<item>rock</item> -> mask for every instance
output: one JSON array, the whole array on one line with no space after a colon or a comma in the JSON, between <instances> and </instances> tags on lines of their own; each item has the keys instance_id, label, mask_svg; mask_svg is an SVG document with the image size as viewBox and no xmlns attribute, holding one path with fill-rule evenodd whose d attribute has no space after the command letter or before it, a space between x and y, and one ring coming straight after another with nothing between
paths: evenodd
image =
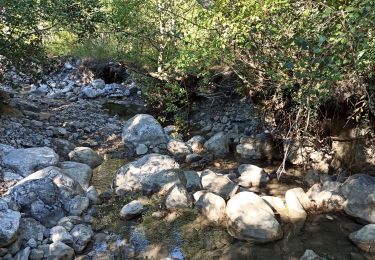
<instances>
[{"instance_id":1,"label":"rock","mask_svg":"<svg viewBox=\"0 0 375 260\"><path fill-rule=\"evenodd\" d=\"M77 181L81 186L83 190L87 190L90 184L93 172L91 168L86 164L70 161L66 161L61 163L60 162L59 166L67 176L68 176L75 181Z\"/></svg>"},{"instance_id":2,"label":"rock","mask_svg":"<svg viewBox=\"0 0 375 260\"><path fill-rule=\"evenodd\" d=\"M71 215L75 216L79 216L85 211L86 211L89 206L89 200L88 198L83 196L78 195L76 196L66 203L67 206L65 208Z\"/></svg>"},{"instance_id":3,"label":"rock","mask_svg":"<svg viewBox=\"0 0 375 260\"><path fill-rule=\"evenodd\" d=\"M313 148L303 144L302 141L296 140L285 140L284 143L284 152L289 146L288 161L294 165L301 165L307 162L309 162L308 161L310 157L310 153L314 152Z\"/></svg>"},{"instance_id":4,"label":"rock","mask_svg":"<svg viewBox=\"0 0 375 260\"><path fill-rule=\"evenodd\" d=\"M57 242L49 245L49 249L47 259L66 260L71 260L74 258L75 254L73 249L67 245L61 242Z\"/></svg>"},{"instance_id":5,"label":"rock","mask_svg":"<svg viewBox=\"0 0 375 260\"><path fill-rule=\"evenodd\" d=\"M90 148L86 147L76 147L74 150L69 153L69 157L71 161L73 161L89 165L92 169L100 165L103 161L103 159L94 151Z\"/></svg>"},{"instance_id":6,"label":"rock","mask_svg":"<svg viewBox=\"0 0 375 260\"><path fill-rule=\"evenodd\" d=\"M75 145L67 140L59 138L54 138L53 137L52 142L56 149L57 154L62 158L66 160L69 159L69 155L68 157L69 152L73 150L75 147Z\"/></svg>"},{"instance_id":7,"label":"rock","mask_svg":"<svg viewBox=\"0 0 375 260\"><path fill-rule=\"evenodd\" d=\"M322 258L318 255L312 250L307 249L304 253L300 258L299 260L323 260L323 258Z\"/></svg>"},{"instance_id":8,"label":"rock","mask_svg":"<svg viewBox=\"0 0 375 260\"><path fill-rule=\"evenodd\" d=\"M214 172L210 170L206 170L202 172L201 177L201 181L203 189L207 190L216 194L224 198L224 199L228 199L234 195L237 191L238 190L238 186L234 183L226 176L217 174Z\"/></svg>"},{"instance_id":9,"label":"rock","mask_svg":"<svg viewBox=\"0 0 375 260\"><path fill-rule=\"evenodd\" d=\"M319 173L315 172L317 171L309 170L306 175L305 175L303 180L305 184L309 186L310 187L314 185L315 184L320 182L320 177Z\"/></svg>"},{"instance_id":10,"label":"rock","mask_svg":"<svg viewBox=\"0 0 375 260\"><path fill-rule=\"evenodd\" d=\"M138 144L136 148L136 154L139 155L143 155L147 153L148 151L148 147L144 144Z\"/></svg>"},{"instance_id":11,"label":"rock","mask_svg":"<svg viewBox=\"0 0 375 260\"><path fill-rule=\"evenodd\" d=\"M8 252L13 255L14 255L20 251L21 249L22 243L21 239L17 239L9 246L8 247Z\"/></svg>"},{"instance_id":12,"label":"rock","mask_svg":"<svg viewBox=\"0 0 375 260\"><path fill-rule=\"evenodd\" d=\"M134 149L136 147L140 144L147 144L155 146L162 144L167 144L167 138L162 127L159 123L153 116L145 114L138 114L130 119L126 122L123 128L122 136L122 140L126 146Z\"/></svg>"},{"instance_id":13,"label":"rock","mask_svg":"<svg viewBox=\"0 0 375 260\"><path fill-rule=\"evenodd\" d=\"M361 220L366 222L375 223L375 177L370 176L363 174L357 174L349 177L342 186L340 190L346 200L344 208L345 212L349 215L357 218Z\"/></svg>"},{"instance_id":14,"label":"rock","mask_svg":"<svg viewBox=\"0 0 375 260\"><path fill-rule=\"evenodd\" d=\"M116 175L115 181L116 193L120 194L131 191L136 192L140 191L146 194L158 192L163 189L167 190L176 183L180 183L180 175L177 169L179 168L179 164L169 156L156 154L148 154L133 162L127 164L120 168Z\"/></svg>"},{"instance_id":15,"label":"rock","mask_svg":"<svg viewBox=\"0 0 375 260\"><path fill-rule=\"evenodd\" d=\"M351 241L356 244L357 247L366 252L373 253L375 253L375 224L368 224L359 230L350 234L349 237Z\"/></svg>"},{"instance_id":16,"label":"rock","mask_svg":"<svg viewBox=\"0 0 375 260\"><path fill-rule=\"evenodd\" d=\"M275 211L279 214L282 221L287 222L289 221L288 210L284 203L279 197L269 196L262 196L261 198Z\"/></svg>"},{"instance_id":17,"label":"rock","mask_svg":"<svg viewBox=\"0 0 375 260\"><path fill-rule=\"evenodd\" d=\"M315 199L316 204L317 208L324 212L334 212L343 210L344 204L345 206L345 199L340 195L334 192L324 190L318 193Z\"/></svg>"},{"instance_id":18,"label":"rock","mask_svg":"<svg viewBox=\"0 0 375 260\"><path fill-rule=\"evenodd\" d=\"M227 203L226 212L228 218L227 227L229 234L238 239L257 242L268 242L280 239L283 235L281 227L275 218L272 209L257 195L251 192L240 192L231 198Z\"/></svg>"},{"instance_id":19,"label":"rock","mask_svg":"<svg viewBox=\"0 0 375 260\"><path fill-rule=\"evenodd\" d=\"M58 220L65 215L64 207L74 196L83 194L83 190L79 184L64 174L61 169L51 166L34 173L25 178L9 189L5 196L9 198L9 200L18 205L25 213L39 221L44 225L48 227L54 226Z\"/></svg>"},{"instance_id":20,"label":"rock","mask_svg":"<svg viewBox=\"0 0 375 260\"><path fill-rule=\"evenodd\" d=\"M229 152L229 141L227 135L223 132L219 132L212 137L207 141L205 142L204 147L216 157L218 158L222 158L226 156Z\"/></svg>"},{"instance_id":21,"label":"rock","mask_svg":"<svg viewBox=\"0 0 375 260\"><path fill-rule=\"evenodd\" d=\"M255 136L255 138L251 137L244 137L240 139L240 143L236 147L236 152L241 158L246 159L259 160L264 158L271 162L274 156L274 146L272 136L270 133L262 133Z\"/></svg>"},{"instance_id":22,"label":"rock","mask_svg":"<svg viewBox=\"0 0 375 260\"><path fill-rule=\"evenodd\" d=\"M38 242L33 238L31 238L31 239L27 241L26 245L30 247L31 248L36 248L38 246Z\"/></svg>"},{"instance_id":23,"label":"rock","mask_svg":"<svg viewBox=\"0 0 375 260\"><path fill-rule=\"evenodd\" d=\"M307 194L306 194L302 188L294 188L289 190L290 191L294 192L303 208L307 211L311 209L313 206L313 205Z\"/></svg>"},{"instance_id":24,"label":"rock","mask_svg":"<svg viewBox=\"0 0 375 260\"><path fill-rule=\"evenodd\" d=\"M185 188L181 185L173 185L166 195L165 200L165 204L167 209L170 210L174 210L178 209L189 208L192 206L192 202L190 196Z\"/></svg>"},{"instance_id":25,"label":"rock","mask_svg":"<svg viewBox=\"0 0 375 260\"><path fill-rule=\"evenodd\" d=\"M27 247L25 248L16 254L15 258L13 259L17 260L20 260L29 259L29 257L31 249L30 247Z\"/></svg>"},{"instance_id":26,"label":"rock","mask_svg":"<svg viewBox=\"0 0 375 260\"><path fill-rule=\"evenodd\" d=\"M240 186L247 187L264 187L267 183L269 179L268 174L261 168L257 166L249 164L242 164L238 169L239 172L241 176L238 179L238 183Z\"/></svg>"},{"instance_id":27,"label":"rock","mask_svg":"<svg viewBox=\"0 0 375 260\"><path fill-rule=\"evenodd\" d=\"M87 190L86 192L86 196L89 200L91 205L92 204L99 204L100 202L99 196L97 191L95 187L94 186L90 186Z\"/></svg>"},{"instance_id":28,"label":"rock","mask_svg":"<svg viewBox=\"0 0 375 260\"><path fill-rule=\"evenodd\" d=\"M323 183L322 190L332 192L339 194L340 192L340 188L342 184L340 182L334 181L326 181Z\"/></svg>"},{"instance_id":29,"label":"rock","mask_svg":"<svg viewBox=\"0 0 375 260\"><path fill-rule=\"evenodd\" d=\"M200 197L209 192L210 191L205 190L201 190L199 191L198 191L193 194L193 198L196 203L198 201Z\"/></svg>"},{"instance_id":30,"label":"rock","mask_svg":"<svg viewBox=\"0 0 375 260\"><path fill-rule=\"evenodd\" d=\"M16 149L12 150L5 154L3 158L3 162L4 166L8 167L17 171L17 173L25 177L29 175L35 171L50 166L58 165L57 164L59 160L59 156L50 148L46 147L41 147L39 148L28 148Z\"/></svg>"},{"instance_id":31,"label":"rock","mask_svg":"<svg viewBox=\"0 0 375 260\"><path fill-rule=\"evenodd\" d=\"M73 246L74 250L76 253L80 253L85 249L87 245L91 240L93 236L93 232L90 226L82 224L77 224L70 232L70 233L73 238L74 243Z\"/></svg>"},{"instance_id":32,"label":"rock","mask_svg":"<svg viewBox=\"0 0 375 260\"><path fill-rule=\"evenodd\" d=\"M81 217L75 216L67 216L69 217L64 217L59 220L57 224L59 226L61 226L65 228L69 233L74 226L74 225L81 224L83 221Z\"/></svg>"},{"instance_id":33,"label":"rock","mask_svg":"<svg viewBox=\"0 0 375 260\"><path fill-rule=\"evenodd\" d=\"M192 154L188 154L185 159L185 161L187 164L191 164L197 162L198 162L202 159L204 158L200 155L195 153Z\"/></svg>"},{"instance_id":34,"label":"rock","mask_svg":"<svg viewBox=\"0 0 375 260\"><path fill-rule=\"evenodd\" d=\"M127 204L121 209L120 213L120 217L126 219L131 219L140 215L143 211L143 206L141 202L137 200L133 200L133 201Z\"/></svg>"},{"instance_id":35,"label":"rock","mask_svg":"<svg viewBox=\"0 0 375 260\"><path fill-rule=\"evenodd\" d=\"M82 93L83 93L85 97L90 98L95 98L101 95L104 91L103 91L99 89L94 89L94 88L90 86L86 86L82 88Z\"/></svg>"},{"instance_id":36,"label":"rock","mask_svg":"<svg viewBox=\"0 0 375 260\"><path fill-rule=\"evenodd\" d=\"M61 226L56 226L52 228L51 227L50 232L51 239L54 243L58 242L62 242L62 243L71 245L73 242L73 238L65 228Z\"/></svg>"},{"instance_id":37,"label":"rock","mask_svg":"<svg viewBox=\"0 0 375 260\"><path fill-rule=\"evenodd\" d=\"M96 79L92 81L91 84L94 88L100 88L100 89L105 87L105 81L102 79Z\"/></svg>"},{"instance_id":38,"label":"rock","mask_svg":"<svg viewBox=\"0 0 375 260\"><path fill-rule=\"evenodd\" d=\"M189 192L201 190L202 188L201 181L199 176L197 172L195 171L184 171L184 173L186 181L186 188Z\"/></svg>"},{"instance_id":39,"label":"rock","mask_svg":"<svg viewBox=\"0 0 375 260\"><path fill-rule=\"evenodd\" d=\"M43 239L43 236L47 237L48 235L49 237L49 232L46 227L45 227L38 221L32 218L22 218L20 222L19 232L20 234L20 239L24 241L28 241L32 239L39 241ZM39 239L39 236L41 236L41 239Z\"/></svg>"},{"instance_id":40,"label":"rock","mask_svg":"<svg viewBox=\"0 0 375 260\"><path fill-rule=\"evenodd\" d=\"M191 152L188 146L183 142L178 140L172 139L167 143L167 149L169 152L171 154L176 157L184 157L189 154L191 153Z\"/></svg>"},{"instance_id":41,"label":"rock","mask_svg":"<svg viewBox=\"0 0 375 260\"><path fill-rule=\"evenodd\" d=\"M201 136L194 136L186 142L186 144L190 149L193 153L200 153L202 150L204 146L205 138Z\"/></svg>"},{"instance_id":42,"label":"rock","mask_svg":"<svg viewBox=\"0 0 375 260\"><path fill-rule=\"evenodd\" d=\"M226 204L224 199L221 197L217 195L210 192L206 192L200 196L195 205L199 213L206 217L209 221L217 223L221 223L225 218L226 214L225 212L226 208Z\"/></svg>"},{"instance_id":43,"label":"rock","mask_svg":"<svg viewBox=\"0 0 375 260\"><path fill-rule=\"evenodd\" d=\"M8 245L14 241L16 239L18 230L19 228L21 215L20 212L11 210L12 209L4 208L2 205L2 209L0 211L0 247L3 247Z\"/></svg>"},{"instance_id":44,"label":"rock","mask_svg":"<svg viewBox=\"0 0 375 260\"><path fill-rule=\"evenodd\" d=\"M44 251L39 249L32 249L30 253L29 260L39 260L43 259L44 253Z\"/></svg>"},{"instance_id":45,"label":"rock","mask_svg":"<svg viewBox=\"0 0 375 260\"><path fill-rule=\"evenodd\" d=\"M291 189L286 192L285 196L286 204L288 211L288 215L291 222L296 225L297 228L301 228L306 220L307 214L298 198L296 193Z\"/></svg>"}]
</instances>

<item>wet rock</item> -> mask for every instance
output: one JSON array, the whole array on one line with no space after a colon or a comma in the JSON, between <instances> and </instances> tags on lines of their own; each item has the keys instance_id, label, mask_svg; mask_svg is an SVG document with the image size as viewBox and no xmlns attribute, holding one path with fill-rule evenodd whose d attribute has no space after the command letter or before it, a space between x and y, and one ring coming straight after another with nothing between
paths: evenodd
<instances>
[{"instance_id":1,"label":"wet rock","mask_svg":"<svg viewBox=\"0 0 375 260\"><path fill-rule=\"evenodd\" d=\"M65 228L61 226L56 226L52 228L51 227L50 232L51 239L54 243L59 242L61 242L65 244L72 244L73 242L73 238Z\"/></svg>"},{"instance_id":2,"label":"wet rock","mask_svg":"<svg viewBox=\"0 0 375 260\"><path fill-rule=\"evenodd\" d=\"M179 170L179 164L169 156L156 154L148 154L133 162L127 164L120 168L116 175L115 181L116 193L121 195L125 192L136 192L140 191L147 194L158 192L163 189L167 190L176 183L181 183Z\"/></svg>"},{"instance_id":3,"label":"wet rock","mask_svg":"<svg viewBox=\"0 0 375 260\"><path fill-rule=\"evenodd\" d=\"M123 128L122 136L122 140L126 146L134 149L140 144L145 144L157 146L158 145L167 143L167 138L165 134L163 129L159 123L153 116L145 114L138 114L130 119L126 122Z\"/></svg>"},{"instance_id":4,"label":"wet rock","mask_svg":"<svg viewBox=\"0 0 375 260\"><path fill-rule=\"evenodd\" d=\"M148 147L144 144L138 144L136 148L136 154L139 155L143 155L147 153L148 151Z\"/></svg>"},{"instance_id":5,"label":"wet rock","mask_svg":"<svg viewBox=\"0 0 375 260\"><path fill-rule=\"evenodd\" d=\"M346 200L344 208L345 212L349 215L358 218L358 219L372 223L375 223L375 177L370 176L363 174L356 174L348 178L342 186L340 190Z\"/></svg>"},{"instance_id":6,"label":"wet rock","mask_svg":"<svg viewBox=\"0 0 375 260\"><path fill-rule=\"evenodd\" d=\"M234 195L237 191L238 190L238 186L234 183L226 176L217 174L214 172L210 170L206 170L201 173L201 182L203 189L210 191L224 198L224 199L228 199Z\"/></svg>"},{"instance_id":7,"label":"wet rock","mask_svg":"<svg viewBox=\"0 0 375 260\"><path fill-rule=\"evenodd\" d=\"M224 199L221 197L217 195L210 192L206 192L201 195L195 204L195 206L200 214L201 214L206 217L209 221L217 223L221 223L225 218L226 214L225 212L226 208L226 204Z\"/></svg>"},{"instance_id":8,"label":"wet rock","mask_svg":"<svg viewBox=\"0 0 375 260\"><path fill-rule=\"evenodd\" d=\"M120 213L120 217L126 219L131 219L136 217L140 215L143 211L143 206L141 202L137 200L135 200L127 204L121 209Z\"/></svg>"},{"instance_id":9,"label":"wet rock","mask_svg":"<svg viewBox=\"0 0 375 260\"><path fill-rule=\"evenodd\" d=\"M183 142L178 140L172 139L167 143L167 148L168 152L174 156L179 158L184 157L187 155L191 153L191 152L188 146Z\"/></svg>"},{"instance_id":10,"label":"wet rock","mask_svg":"<svg viewBox=\"0 0 375 260\"><path fill-rule=\"evenodd\" d=\"M186 188L189 192L201 190L202 188L201 181L199 176L197 172L195 171L184 171L184 173L186 181Z\"/></svg>"},{"instance_id":11,"label":"wet rock","mask_svg":"<svg viewBox=\"0 0 375 260\"><path fill-rule=\"evenodd\" d=\"M375 253L375 224L370 224L365 226L359 230L350 234L349 236L350 240L354 242L360 249L366 252L373 253Z\"/></svg>"},{"instance_id":12,"label":"wet rock","mask_svg":"<svg viewBox=\"0 0 375 260\"><path fill-rule=\"evenodd\" d=\"M227 225L229 234L239 239L257 242L268 242L280 239L282 236L282 232L281 227L275 218L272 209L257 195L251 192L240 192L230 199L227 204L226 213L228 218Z\"/></svg>"},{"instance_id":13,"label":"wet rock","mask_svg":"<svg viewBox=\"0 0 375 260\"><path fill-rule=\"evenodd\" d=\"M209 139L209 140L205 142L204 147L216 157L218 158L222 158L226 156L229 152L229 143L228 136L223 132L219 132Z\"/></svg>"},{"instance_id":14,"label":"wet rock","mask_svg":"<svg viewBox=\"0 0 375 260\"><path fill-rule=\"evenodd\" d=\"M91 240L94 234L90 226L82 224L77 224L70 232L70 233L73 238L73 242L74 242L73 246L74 250L76 253L80 253L85 249L87 245Z\"/></svg>"},{"instance_id":15,"label":"wet rock","mask_svg":"<svg viewBox=\"0 0 375 260\"><path fill-rule=\"evenodd\" d=\"M6 207L6 209L3 205L0 211L0 247L2 247L8 245L13 242L16 238L19 227L21 215L20 212L11 210Z\"/></svg>"},{"instance_id":16,"label":"wet rock","mask_svg":"<svg viewBox=\"0 0 375 260\"><path fill-rule=\"evenodd\" d=\"M60 163L59 166L67 176L76 181L80 184L83 190L87 190L90 184L91 179L93 172L91 168L86 164L70 161L67 161Z\"/></svg>"},{"instance_id":17,"label":"wet rock","mask_svg":"<svg viewBox=\"0 0 375 260\"><path fill-rule=\"evenodd\" d=\"M71 161L73 161L89 165L92 169L100 165L103 161L103 159L94 151L90 148L86 147L76 147L74 150L69 153L69 157Z\"/></svg>"},{"instance_id":18,"label":"wet rock","mask_svg":"<svg viewBox=\"0 0 375 260\"><path fill-rule=\"evenodd\" d=\"M282 221L287 222L289 221L288 210L283 201L279 197L269 196L261 196L262 199L275 211L279 214Z\"/></svg>"},{"instance_id":19,"label":"wet rock","mask_svg":"<svg viewBox=\"0 0 375 260\"><path fill-rule=\"evenodd\" d=\"M186 145L190 148L193 153L198 153L202 151L205 140L205 138L201 136L194 136L186 142Z\"/></svg>"},{"instance_id":20,"label":"wet rock","mask_svg":"<svg viewBox=\"0 0 375 260\"><path fill-rule=\"evenodd\" d=\"M28 176L11 188L8 191L5 195L9 198L9 200L18 205L25 213L39 221L44 225L48 227L54 226L58 220L65 214L63 205L68 205L68 203L74 196L83 194L83 190L79 184L64 174L61 169L52 166L36 172Z\"/></svg>"},{"instance_id":21,"label":"wet rock","mask_svg":"<svg viewBox=\"0 0 375 260\"><path fill-rule=\"evenodd\" d=\"M297 194L291 189L286 192L285 196L286 204L288 211L288 215L291 222L296 225L297 228L301 228L303 226L307 216L307 214L298 198Z\"/></svg>"},{"instance_id":22,"label":"wet rock","mask_svg":"<svg viewBox=\"0 0 375 260\"><path fill-rule=\"evenodd\" d=\"M17 173L25 177L29 175L35 171L50 166L58 165L57 164L59 160L59 156L50 148L46 147L41 147L39 148L31 148L15 149L10 151L5 154L3 158L3 162L4 166L8 167L17 171Z\"/></svg>"},{"instance_id":23,"label":"wet rock","mask_svg":"<svg viewBox=\"0 0 375 260\"><path fill-rule=\"evenodd\" d=\"M177 184L172 187L171 188L166 195L165 200L165 205L168 210L174 210L179 209L188 208L192 207L192 202L190 196L185 188L181 185Z\"/></svg>"},{"instance_id":24,"label":"wet rock","mask_svg":"<svg viewBox=\"0 0 375 260\"><path fill-rule=\"evenodd\" d=\"M68 205L64 208L70 213L70 215L76 216L80 216L84 211L86 211L89 206L89 200L88 198L83 196L77 195L64 205Z\"/></svg>"},{"instance_id":25,"label":"wet rock","mask_svg":"<svg viewBox=\"0 0 375 260\"><path fill-rule=\"evenodd\" d=\"M61 242L57 242L49 245L49 247L47 259L66 260L71 260L74 258L75 254L73 249L67 245Z\"/></svg>"},{"instance_id":26,"label":"wet rock","mask_svg":"<svg viewBox=\"0 0 375 260\"><path fill-rule=\"evenodd\" d=\"M268 174L261 168L257 166L249 164L242 164L238 169L239 172L241 176L238 179L238 183L240 186L247 187L264 187L267 183L269 179Z\"/></svg>"},{"instance_id":27,"label":"wet rock","mask_svg":"<svg viewBox=\"0 0 375 260\"><path fill-rule=\"evenodd\" d=\"M323 260L323 258L322 258L318 255L312 250L307 249L304 253L300 258L299 260Z\"/></svg>"}]
</instances>

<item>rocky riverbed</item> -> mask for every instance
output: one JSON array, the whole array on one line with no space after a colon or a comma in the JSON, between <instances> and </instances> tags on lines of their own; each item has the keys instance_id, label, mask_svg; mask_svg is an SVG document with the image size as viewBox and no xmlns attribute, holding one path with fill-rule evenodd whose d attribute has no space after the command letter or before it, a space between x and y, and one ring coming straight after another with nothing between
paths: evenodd
<instances>
[{"instance_id":1,"label":"rocky riverbed","mask_svg":"<svg viewBox=\"0 0 375 260\"><path fill-rule=\"evenodd\" d=\"M184 136L174 126L162 125L150 114L142 97L142 87L137 85L130 76L118 83L107 83L100 79L85 78L75 63L66 63L59 72L49 75L45 81L37 84L24 83L15 73L14 80L23 87L15 90L6 85L0 87L11 96L6 113L0 116L0 177L1 181L0 216L0 259L210 259L375 259L375 177L362 172L349 173L342 169L331 169L337 154L304 146L295 148L288 158L290 165L286 173L277 180L275 172L280 162L283 148L272 138L272 130L259 122L257 109L250 100L234 98L230 100L215 98L194 102L190 119L190 132Z\"/></svg>"}]
</instances>

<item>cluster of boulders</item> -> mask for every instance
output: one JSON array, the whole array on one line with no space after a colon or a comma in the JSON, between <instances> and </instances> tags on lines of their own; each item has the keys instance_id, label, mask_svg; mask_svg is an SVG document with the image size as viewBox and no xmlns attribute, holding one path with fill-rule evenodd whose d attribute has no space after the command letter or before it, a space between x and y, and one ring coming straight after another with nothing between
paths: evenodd
<instances>
[{"instance_id":1,"label":"cluster of boulders","mask_svg":"<svg viewBox=\"0 0 375 260\"><path fill-rule=\"evenodd\" d=\"M90 185L93 169L102 163L101 157L89 147L77 147L68 154L70 161L60 161L59 155L55 153L53 149L46 147L16 149L10 146L0 144L0 161L3 175L9 179L13 178L15 181L0 198L0 258L5 259L72 259L77 255L82 254L92 240L94 234L91 225L95 211L95 205L100 202L96 188Z\"/></svg>"}]
</instances>

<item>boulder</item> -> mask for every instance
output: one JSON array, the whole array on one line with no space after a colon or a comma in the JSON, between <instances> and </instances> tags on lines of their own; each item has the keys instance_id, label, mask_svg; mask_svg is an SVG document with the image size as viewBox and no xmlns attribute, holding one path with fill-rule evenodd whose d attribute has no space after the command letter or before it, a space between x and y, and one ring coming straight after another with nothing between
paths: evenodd
<instances>
[{"instance_id":1,"label":"boulder","mask_svg":"<svg viewBox=\"0 0 375 260\"><path fill-rule=\"evenodd\" d=\"M288 210L281 198L272 196L262 196L261 198L275 211L279 214L282 221L287 222L289 221Z\"/></svg>"},{"instance_id":2,"label":"boulder","mask_svg":"<svg viewBox=\"0 0 375 260\"><path fill-rule=\"evenodd\" d=\"M201 195L195 204L195 206L199 213L206 217L209 221L216 223L220 223L224 220L226 215L225 211L226 209L226 205L225 200L221 197L217 195L210 192L206 192Z\"/></svg>"},{"instance_id":3,"label":"boulder","mask_svg":"<svg viewBox=\"0 0 375 260\"><path fill-rule=\"evenodd\" d=\"M301 228L303 226L307 216L307 214L298 198L297 194L295 193L293 189L286 191L285 197L286 203L286 204L288 211L288 215L291 222L296 225L297 228Z\"/></svg>"},{"instance_id":4,"label":"boulder","mask_svg":"<svg viewBox=\"0 0 375 260\"><path fill-rule=\"evenodd\" d=\"M65 174L71 178L79 183L83 189L83 190L87 190L90 185L91 178L93 173L92 169L86 164L70 161L66 161L61 163L60 162L59 166Z\"/></svg>"},{"instance_id":5,"label":"boulder","mask_svg":"<svg viewBox=\"0 0 375 260\"><path fill-rule=\"evenodd\" d=\"M133 162L127 164L120 168L116 174L115 182L116 194L122 194L125 192L142 192L146 194L151 194L163 190L167 190L175 184L181 182L180 178L181 174L179 171L179 164L173 159L167 155L153 154L148 154Z\"/></svg>"},{"instance_id":6,"label":"boulder","mask_svg":"<svg viewBox=\"0 0 375 260\"><path fill-rule=\"evenodd\" d=\"M168 210L172 210L188 208L192 207L192 202L190 196L184 186L177 184L171 187L171 188L166 195L165 200L165 205Z\"/></svg>"},{"instance_id":7,"label":"boulder","mask_svg":"<svg viewBox=\"0 0 375 260\"><path fill-rule=\"evenodd\" d=\"M281 239L283 234L281 227L277 220L275 218L272 210L263 199L254 193L250 192L240 192L234 196L227 202L226 213L228 219L227 223L227 227L229 234L238 239L256 242L268 242Z\"/></svg>"},{"instance_id":8,"label":"boulder","mask_svg":"<svg viewBox=\"0 0 375 260\"><path fill-rule=\"evenodd\" d=\"M143 211L143 206L141 202L137 200L133 200L133 201L127 204L121 209L120 213L120 217L124 219L131 219L135 217L140 215Z\"/></svg>"},{"instance_id":9,"label":"boulder","mask_svg":"<svg viewBox=\"0 0 375 260\"><path fill-rule=\"evenodd\" d=\"M229 152L229 143L228 136L223 132L219 132L213 136L207 141L205 142L204 147L217 158L222 158L226 156Z\"/></svg>"},{"instance_id":10,"label":"boulder","mask_svg":"<svg viewBox=\"0 0 375 260\"><path fill-rule=\"evenodd\" d=\"M12 210L7 207L1 206L0 213L0 247L3 247L8 245L14 241L16 239L19 228L21 215L20 212ZM1 204L6 204L5 202L1 201Z\"/></svg>"},{"instance_id":11,"label":"boulder","mask_svg":"<svg viewBox=\"0 0 375 260\"><path fill-rule=\"evenodd\" d=\"M58 242L62 242L62 243L71 245L73 243L73 239L69 232L63 227L61 226L56 226L50 229L50 235L51 239L54 243Z\"/></svg>"},{"instance_id":12,"label":"boulder","mask_svg":"<svg viewBox=\"0 0 375 260\"><path fill-rule=\"evenodd\" d=\"M92 169L100 165L103 161L103 159L94 151L91 148L87 147L76 147L74 150L69 153L69 157L71 161L73 161L89 165Z\"/></svg>"},{"instance_id":13,"label":"boulder","mask_svg":"<svg viewBox=\"0 0 375 260\"><path fill-rule=\"evenodd\" d=\"M375 223L375 177L363 174L357 174L349 177L342 186L340 190L346 200L344 208L345 212L349 215L357 218L361 220L366 222Z\"/></svg>"},{"instance_id":14,"label":"boulder","mask_svg":"<svg viewBox=\"0 0 375 260\"><path fill-rule=\"evenodd\" d=\"M78 253L82 253L83 251L91 240L94 234L91 227L87 225L83 224L79 224L75 226L74 226L70 233L73 238L73 247L75 252Z\"/></svg>"},{"instance_id":15,"label":"boulder","mask_svg":"<svg viewBox=\"0 0 375 260\"><path fill-rule=\"evenodd\" d=\"M202 188L200 177L196 171L184 171L184 173L186 181L186 188L189 192L201 190Z\"/></svg>"},{"instance_id":16,"label":"boulder","mask_svg":"<svg viewBox=\"0 0 375 260\"><path fill-rule=\"evenodd\" d=\"M34 173L25 178L9 189L5 196L11 201L19 206L23 212L39 221L44 225L48 227L54 226L59 219L65 215L65 206L69 204L70 200L77 195L83 195L84 192L78 182L76 182L63 173L61 169L51 166Z\"/></svg>"},{"instance_id":17,"label":"boulder","mask_svg":"<svg viewBox=\"0 0 375 260\"><path fill-rule=\"evenodd\" d=\"M239 172L241 176L238 179L238 183L240 186L247 187L264 187L267 183L269 179L268 174L261 168L257 166L249 164L242 164L238 169Z\"/></svg>"},{"instance_id":18,"label":"boulder","mask_svg":"<svg viewBox=\"0 0 375 260\"><path fill-rule=\"evenodd\" d=\"M201 181L203 189L207 190L216 194L217 194L225 199L229 199L231 197L237 192L238 188L238 186L234 183L226 176L217 174L214 172L210 170L206 170L201 173Z\"/></svg>"},{"instance_id":19,"label":"boulder","mask_svg":"<svg viewBox=\"0 0 375 260\"><path fill-rule=\"evenodd\" d=\"M3 157L3 162L4 166L8 167L14 170L19 174L25 177L36 171L49 166L53 166L57 165L59 160L59 156L50 148L46 147L41 147L39 148L30 148L14 149L7 152Z\"/></svg>"},{"instance_id":20,"label":"boulder","mask_svg":"<svg viewBox=\"0 0 375 260\"><path fill-rule=\"evenodd\" d=\"M350 240L354 243L362 250L369 253L375 253L375 224L370 224L365 226L359 230L350 234L349 236Z\"/></svg>"},{"instance_id":21,"label":"boulder","mask_svg":"<svg viewBox=\"0 0 375 260\"><path fill-rule=\"evenodd\" d=\"M145 114L138 114L128 120L125 124L123 128L122 136L122 140L126 146L134 149L140 144L144 144L156 146L162 144L167 144L167 138L162 127L159 123L153 116Z\"/></svg>"},{"instance_id":22,"label":"boulder","mask_svg":"<svg viewBox=\"0 0 375 260\"><path fill-rule=\"evenodd\" d=\"M61 242L57 242L49 245L49 247L47 259L66 260L70 260L74 259L75 254L73 249L67 245Z\"/></svg>"}]
</instances>

